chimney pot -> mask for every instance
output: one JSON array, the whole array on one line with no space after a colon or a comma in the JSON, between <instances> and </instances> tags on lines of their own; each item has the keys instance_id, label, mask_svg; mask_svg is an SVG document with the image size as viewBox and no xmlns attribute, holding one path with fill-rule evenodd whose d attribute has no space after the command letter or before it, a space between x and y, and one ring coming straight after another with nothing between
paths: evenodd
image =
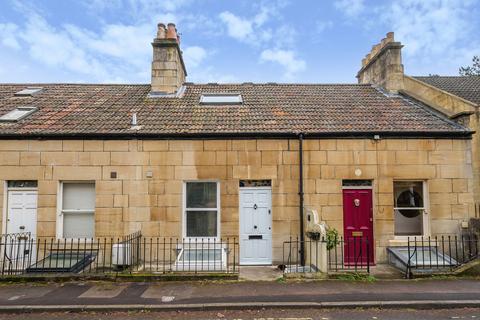
<instances>
[{"instance_id":1,"label":"chimney pot","mask_svg":"<svg viewBox=\"0 0 480 320\"><path fill-rule=\"evenodd\" d=\"M165 39L166 37L166 29L165 24L161 23L158 24L157 35L157 39Z\"/></svg>"},{"instance_id":2,"label":"chimney pot","mask_svg":"<svg viewBox=\"0 0 480 320\"><path fill-rule=\"evenodd\" d=\"M173 39L178 41L177 37L177 33L175 25L176 24L170 23L167 26L167 36L166 34L167 39Z\"/></svg>"}]
</instances>

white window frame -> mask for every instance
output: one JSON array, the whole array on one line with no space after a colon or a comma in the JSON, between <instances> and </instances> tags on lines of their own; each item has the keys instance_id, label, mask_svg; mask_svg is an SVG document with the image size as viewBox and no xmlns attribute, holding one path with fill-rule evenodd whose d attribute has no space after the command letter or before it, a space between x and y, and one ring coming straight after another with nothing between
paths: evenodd
<instances>
[{"instance_id":1,"label":"white window frame","mask_svg":"<svg viewBox=\"0 0 480 320\"><path fill-rule=\"evenodd\" d=\"M58 185L57 194L57 216L56 231L56 235L57 239L68 239L66 240L75 239L79 238L64 238L64 212L71 213L92 213L95 220L95 212L96 207L92 210L63 210L63 189L64 184L80 183L85 184L93 184L95 191L95 201L96 199L96 185L95 181L85 180L78 181L77 180L67 181L60 181ZM85 238L87 242L92 240L89 238ZM95 236L95 222L94 224L94 238Z\"/></svg>"},{"instance_id":2,"label":"white window frame","mask_svg":"<svg viewBox=\"0 0 480 320\"><path fill-rule=\"evenodd\" d=\"M199 103L203 105L239 105L243 104L243 98L241 94L239 93L205 93L201 95ZM226 97L235 97L238 99L234 100L226 101L222 101L221 98L225 98ZM217 98L219 99L214 99Z\"/></svg>"},{"instance_id":3,"label":"white window frame","mask_svg":"<svg viewBox=\"0 0 480 320\"><path fill-rule=\"evenodd\" d=\"M0 117L0 122L16 122L21 120L27 117L39 109L35 108L37 107L18 107L6 113L1 116ZM17 112L23 112L22 114L15 117L11 116Z\"/></svg>"},{"instance_id":4,"label":"white window frame","mask_svg":"<svg viewBox=\"0 0 480 320\"><path fill-rule=\"evenodd\" d=\"M395 240L406 240L410 237L426 237L430 236L430 220L429 216L430 208L429 203L428 182L427 180L419 179L393 179L393 198L395 195L395 182L422 182L423 200L423 208L401 208L395 207L395 198L394 197L393 211L394 236ZM410 210L416 210L420 209L423 210L422 219L422 235L395 235L395 210L399 209L406 210L412 209Z\"/></svg>"},{"instance_id":5,"label":"white window frame","mask_svg":"<svg viewBox=\"0 0 480 320\"><path fill-rule=\"evenodd\" d=\"M221 222L220 187L220 182L217 180L188 180L183 182L182 209L182 232L183 238L187 240L187 241L192 240L198 239L198 240L202 239L207 241L210 240L220 240L221 231L220 226L221 226ZM187 209L190 211L217 211L217 235L214 237L188 237L186 227L187 229ZM207 182L212 183L212 182L216 183L217 191L216 197L217 199L217 208L187 208L186 203L187 196L186 187L187 183L204 183Z\"/></svg>"}]
</instances>

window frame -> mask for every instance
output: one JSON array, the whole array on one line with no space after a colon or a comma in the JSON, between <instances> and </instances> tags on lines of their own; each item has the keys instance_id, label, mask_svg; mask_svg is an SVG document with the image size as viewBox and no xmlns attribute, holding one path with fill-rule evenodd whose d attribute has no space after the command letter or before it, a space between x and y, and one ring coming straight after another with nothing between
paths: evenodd
<instances>
[{"instance_id":1,"label":"window frame","mask_svg":"<svg viewBox=\"0 0 480 320\"><path fill-rule=\"evenodd\" d=\"M199 104L204 105L242 105L243 103L243 98L241 94L242 93L230 93L226 92L228 93L205 93L201 94L199 102ZM235 101L208 101L209 99L207 98L212 98L214 97L235 97L239 98Z\"/></svg>"},{"instance_id":2,"label":"window frame","mask_svg":"<svg viewBox=\"0 0 480 320\"><path fill-rule=\"evenodd\" d=\"M429 215L430 209L429 202L428 181L421 179L393 179L392 185L393 201L393 224L394 240L406 240L410 237L426 237L430 236L430 220ZM395 206L395 182L422 182L423 202L423 207L400 208ZM399 209L406 210L423 210L422 217L422 234L418 235L395 235L395 211Z\"/></svg>"},{"instance_id":3,"label":"window frame","mask_svg":"<svg viewBox=\"0 0 480 320\"><path fill-rule=\"evenodd\" d=\"M216 240L220 240L221 231L220 226L221 228L221 212L220 189L220 182L217 180L183 180L182 205L182 236L186 241L193 240L198 240L202 239L208 241ZM187 236L187 211L217 211L217 235L213 237L191 237ZM216 208L187 208L187 183L216 183Z\"/></svg>"},{"instance_id":4,"label":"window frame","mask_svg":"<svg viewBox=\"0 0 480 320\"><path fill-rule=\"evenodd\" d=\"M39 109L35 107L25 106L20 106L0 116L0 122L17 122L29 116L38 110ZM11 115L19 111L25 112L23 114L15 118L9 118L9 115Z\"/></svg>"},{"instance_id":5,"label":"window frame","mask_svg":"<svg viewBox=\"0 0 480 320\"><path fill-rule=\"evenodd\" d=\"M85 239L85 241L90 242L95 236L96 227L95 225L95 221L96 205L93 210L63 210L63 200L64 184L93 184L94 189L95 193L94 200L96 204L96 184L95 181L87 180L67 180L65 181L60 181L58 185L57 194L57 211L56 238L62 240L81 239ZM73 238L64 236L64 212L71 213L93 213L94 222L93 238L80 238L81 237Z\"/></svg>"}]
</instances>

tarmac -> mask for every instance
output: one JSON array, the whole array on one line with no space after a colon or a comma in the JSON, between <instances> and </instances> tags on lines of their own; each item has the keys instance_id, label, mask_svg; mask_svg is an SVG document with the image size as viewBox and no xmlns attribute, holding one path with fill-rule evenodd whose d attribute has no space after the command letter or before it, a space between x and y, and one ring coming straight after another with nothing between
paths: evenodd
<instances>
[{"instance_id":1,"label":"tarmac","mask_svg":"<svg viewBox=\"0 0 480 320\"><path fill-rule=\"evenodd\" d=\"M421 280L380 280L372 282L332 280L324 280L250 281L203 281L181 282L177 281L163 282L90 282L3 284L0 287L0 312L49 311L101 311L150 310L201 310L261 308L369 308L439 308L480 307L480 281L476 279L425 279Z\"/></svg>"}]
</instances>

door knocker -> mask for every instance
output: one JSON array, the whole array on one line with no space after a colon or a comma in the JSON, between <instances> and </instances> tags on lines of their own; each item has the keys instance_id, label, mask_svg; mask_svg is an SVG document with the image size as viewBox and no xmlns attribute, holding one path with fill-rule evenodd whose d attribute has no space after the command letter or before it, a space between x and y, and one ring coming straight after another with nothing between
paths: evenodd
<instances>
[{"instance_id":1,"label":"door knocker","mask_svg":"<svg viewBox=\"0 0 480 320\"><path fill-rule=\"evenodd\" d=\"M255 211L257 209L257 205L255 203L253 207L254 209Z\"/></svg>"},{"instance_id":2,"label":"door knocker","mask_svg":"<svg viewBox=\"0 0 480 320\"><path fill-rule=\"evenodd\" d=\"M360 199L354 199L354 203L355 207L359 207L360 205Z\"/></svg>"}]
</instances>

